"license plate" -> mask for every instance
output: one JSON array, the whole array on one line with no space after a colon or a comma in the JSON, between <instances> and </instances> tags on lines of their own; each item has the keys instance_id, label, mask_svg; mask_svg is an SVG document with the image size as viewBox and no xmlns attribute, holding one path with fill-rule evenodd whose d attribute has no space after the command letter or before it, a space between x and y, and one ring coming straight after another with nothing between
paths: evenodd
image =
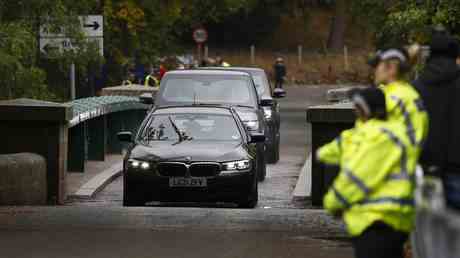
<instances>
[{"instance_id":1,"label":"license plate","mask_svg":"<svg viewBox=\"0 0 460 258\"><path fill-rule=\"evenodd\" d=\"M196 178L185 178L177 177L173 177L169 179L169 186L172 187L206 187L207 185L207 179L198 177Z\"/></svg>"}]
</instances>

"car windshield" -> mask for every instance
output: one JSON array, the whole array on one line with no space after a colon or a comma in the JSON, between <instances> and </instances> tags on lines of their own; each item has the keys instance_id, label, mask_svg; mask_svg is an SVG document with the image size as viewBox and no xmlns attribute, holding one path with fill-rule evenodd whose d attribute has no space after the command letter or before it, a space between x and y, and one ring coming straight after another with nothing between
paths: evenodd
<instances>
[{"instance_id":1,"label":"car windshield","mask_svg":"<svg viewBox=\"0 0 460 258\"><path fill-rule=\"evenodd\" d=\"M154 115L145 127L139 137L139 141L149 144L155 141L172 141L176 142L189 141L241 141L241 135L235 121L232 116L227 115L193 114L162 114L160 115Z\"/></svg>"},{"instance_id":2,"label":"car windshield","mask_svg":"<svg viewBox=\"0 0 460 258\"><path fill-rule=\"evenodd\" d=\"M250 73L253 79L256 86L257 91L259 95L260 96L268 92L269 92L269 83L267 78L265 72L261 71L251 71Z\"/></svg>"},{"instance_id":3,"label":"car windshield","mask_svg":"<svg viewBox=\"0 0 460 258\"><path fill-rule=\"evenodd\" d=\"M166 77L162 85L160 93L159 105L198 104L213 104L236 105L243 105L253 107L257 105L257 99L253 90L251 92L251 82L249 78L243 76L225 75L187 75L174 75Z\"/></svg>"}]
</instances>

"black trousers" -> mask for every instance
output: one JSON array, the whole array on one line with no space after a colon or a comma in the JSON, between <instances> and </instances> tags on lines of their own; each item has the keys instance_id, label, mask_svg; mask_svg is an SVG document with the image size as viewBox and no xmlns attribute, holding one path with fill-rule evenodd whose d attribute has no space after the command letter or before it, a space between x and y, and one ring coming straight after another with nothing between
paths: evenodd
<instances>
[{"instance_id":1,"label":"black trousers","mask_svg":"<svg viewBox=\"0 0 460 258\"><path fill-rule=\"evenodd\" d=\"M356 258L403 258L404 252L404 245L408 238L408 233L400 232L381 222L376 222L359 236L352 239Z\"/></svg>"},{"instance_id":2,"label":"black trousers","mask_svg":"<svg viewBox=\"0 0 460 258\"><path fill-rule=\"evenodd\" d=\"M275 81L275 88L283 88L283 82L284 82L283 78L277 78Z\"/></svg>"}]
</instances>

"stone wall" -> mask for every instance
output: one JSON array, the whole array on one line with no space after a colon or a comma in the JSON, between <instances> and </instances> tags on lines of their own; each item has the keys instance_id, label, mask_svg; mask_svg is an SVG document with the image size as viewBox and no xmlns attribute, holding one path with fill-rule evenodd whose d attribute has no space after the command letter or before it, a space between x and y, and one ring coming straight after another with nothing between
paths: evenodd
<instances>
[{"instance_id":1,"label":"stone wall","mask_svg":"<svg viewBox=\"0 0 460 258\"><path fill-rule=\"evenodd\" d=\"M63 104L27 99L15 99L17 100L0 101L0 135L2 135L2 144L0 144L0 154L7 154L27 152L40 154L46 160L48 199L48 204L63 204L65 197L65 176L67 169L68 124L72 116L72 107Z\"/></svg>"},{"instance_id":2,"label":"stone wall","mask_svg":"<svg viewBox=\"0 0 460 258\"><path fill-rule=\"evenodd\" d=\"M111 96L115 95L120 96L139 96L145 93L149 93L153 95L152 96L154 99L159 88L149 87L148 87L141 85L131 85L129 86L117 86L113 87L103 88L101 94L103 96Z\"/></svg>"},{"instance_id":3,"label":"stone wall","mask_svg":"<svg viewBox=\"0 0 460 258\"><path fill-rule=\"evenodd\" d=\"M45 158L37 154L29 153L19 153L17 154L0 155L0 205L45 205L47 202L47 170Z\"/></svg>"}]
</instances>

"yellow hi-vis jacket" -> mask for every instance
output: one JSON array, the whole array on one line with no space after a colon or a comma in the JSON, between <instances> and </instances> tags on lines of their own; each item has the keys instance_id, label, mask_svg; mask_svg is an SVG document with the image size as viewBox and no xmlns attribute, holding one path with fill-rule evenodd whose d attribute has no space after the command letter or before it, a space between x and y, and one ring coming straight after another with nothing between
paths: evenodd
<instances>
[{"instance_id":1,"label":"yellow hi-vis jacket","mask_svg":"<svg viewBox=\"0 0 460 258\"><path fill-rule=\"evenodd\" d=\"M418 145L420 155L421 148L428 133L428 115L423 105L423 102L420 96L413 86L406 82L402 81L396 81L389 84L380 86L385 95L388 116L388 120L403 123L406 129L406 133L412 145Z\"/></svg>"},{"instance_id":2,"label":"yellow hi-vis jacket","mask_svg":"<svg viewBox=\"0 0 460 258\"><path fill-rule=\"evenodd\" d=\"M316 157L321 161L328 164L340 165L341 170L324 198L324 207L333 214L343 210L343 216L349 235L358 236L376 221L380 221L385 223L397 230L410 233L413 225L414 213L414 205L413 196L414 184L413 179L417 162L417 148L410 144L405 131L405 127L398 123L373 119L366 122L361 123L354 128L343 132L337 139L319 149Z\"/></svg>"},{"instance_id":3,"label":"yellow hi-vis jacket","mask_svg":"<svg viewBox=\"0 0 460 258\"><path fill-rule=\"evenodd\" d=\"M155 76L148 74L150 75L147 75L145 79L144 84L147 87L157 87L159 86L159 82L157 78ZM151 85L150 82L151 84L150 80L152 80L154 86Z\"/></svg>"}]
</instances>

